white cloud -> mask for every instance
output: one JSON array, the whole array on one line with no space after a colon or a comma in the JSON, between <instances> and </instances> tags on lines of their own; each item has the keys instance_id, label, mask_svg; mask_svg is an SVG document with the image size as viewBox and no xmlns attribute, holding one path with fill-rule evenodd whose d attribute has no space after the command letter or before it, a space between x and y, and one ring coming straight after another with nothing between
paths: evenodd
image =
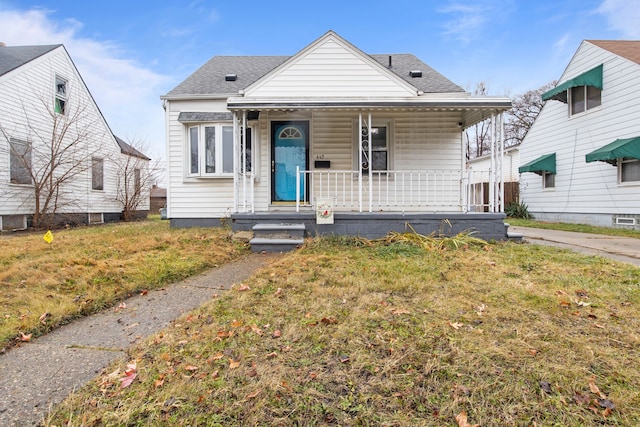
<instances>
[{"instance_id":1,"label":"white cloud","mask_svg":"<svg viewBox=\"0 0 640 427\"><path fill-rule=\"evenodd\" d=\"M597 11L605 16L611 29L620 33L622 38L633 39L640 39L640 8L636 0L605 0L600 6Z\"/></svg>"},{"instance_id":2,"label":"white cloud","mask_svg":"<svg viewBox=\"0 0 640 427\"><path fill-rule=\"evenodd\" d=\"M454 0L450 2L446 5L438 9L439 13L450 15L451 17L444 25L445 29L444 34L453 36L465 43L469 43L475 39L488 23L502 22L504 18L511 10L511 2L502 0L498 1L492 0L487 0L471 2Z\"/></svg>"},{"instance_id":3,"label":"white cloud","mask_svg":"<svg viewBox=\"0 0 640 427\"><path fill-rule=\"evenodd\" d=\"M168 77L158 74L123 56L118 46L109 41L95 40L79 37L78 32L82 27L82 23L72 19L57 21L51 19L51 11L43 9L25 10L0 10L1 40L10 46L48 44L64 44L98 105L114 133L126 140L133 139L145 142L149 147L148 155L155 158L164 157L164 116L159 96L163 93Z\"/></svg>"}]
</instances>

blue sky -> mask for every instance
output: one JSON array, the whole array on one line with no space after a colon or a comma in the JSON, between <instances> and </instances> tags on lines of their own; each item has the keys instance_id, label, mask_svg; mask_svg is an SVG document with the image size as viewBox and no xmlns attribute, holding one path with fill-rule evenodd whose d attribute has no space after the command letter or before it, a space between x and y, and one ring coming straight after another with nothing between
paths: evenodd
<instances>
[{"instance_id":1,"label":"blue sky","mask_svg":"<svg viewBox=\"0 0 640 427\"><path fill-rule=\"evenodd\" d=\"M214 55L292 55L331 29L367 53L412 53L462 87L472 91L478 82L487 82L491 95L516 95L559 78L582 39L640 39L640 9L637 0L418 0L407 2L370 0L366 1L342 0L305 1L261 0L226 1L210 0L179 1L149 0L73 1L62 0L0 1L0 40L11 46L61 43L65 45L112 129L121 138L143 142L147 153L154 158L164 158L164 116L159 97L169 91Z\"/></svg>"}]
</instances>

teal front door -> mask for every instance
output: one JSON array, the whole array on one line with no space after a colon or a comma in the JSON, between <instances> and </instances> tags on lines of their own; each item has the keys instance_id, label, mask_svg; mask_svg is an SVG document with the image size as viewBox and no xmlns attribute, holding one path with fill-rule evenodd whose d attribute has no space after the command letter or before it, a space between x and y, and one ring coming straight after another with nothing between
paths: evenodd
<instances>
[{"instance_id":1,"label":"teal front door","mask_svg":"<svg viewBox=\"0 0 640 427\"><path fill-rule=\"evenodd\" d=\"M305 121L284 121L271 123L272 147L271 157L272 161L272 202L294 202L296 198L296 170L297 166L302 171L306 171L308 163L308 133L309 123ZM305 194L307 186L304 177L300 184L299 194L300 200L305 200Z\"/></svg>"}]
</instances>

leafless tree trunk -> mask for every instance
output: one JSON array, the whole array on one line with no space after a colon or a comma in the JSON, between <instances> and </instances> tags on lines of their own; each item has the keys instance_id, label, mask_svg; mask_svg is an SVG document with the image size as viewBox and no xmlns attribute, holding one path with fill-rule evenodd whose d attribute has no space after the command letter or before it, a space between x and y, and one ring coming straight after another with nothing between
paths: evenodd
<instances>
[{"instance_id":1,"label":"leafless tree trunk","mask_svg":"<svg viewBox=\"0 0 640 427\"><path fill-rule=\"evenodd\" d=\"M122 216L124 221L130 221L136 219L136 214L139 209L145 202L149 202L149 192L152 184L156 182L160 172L160 168L157 161L152 161L143 154L147 147L140 140L129 140L124 148L122 148L123 155L116 161L117 181L117 187L116 200L122 205Z\"/></svg>"}]
</instances>

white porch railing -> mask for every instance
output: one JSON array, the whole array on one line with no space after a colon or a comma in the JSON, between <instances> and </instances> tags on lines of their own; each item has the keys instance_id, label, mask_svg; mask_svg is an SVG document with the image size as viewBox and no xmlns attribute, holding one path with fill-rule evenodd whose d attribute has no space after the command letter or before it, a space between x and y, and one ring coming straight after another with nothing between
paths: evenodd
<instances>
[{"instance_id":1,"label":"white porch railing","mask_svg":"<svg viewBox=\"0 0 640 427\"><path fill-rule=\"evenodd\" d=\"M487 206L484 182L489 182L489 172L450 170L416 170L372 172L370 184L368 175L363 175L361 181L358 171L345 170L319 171L310 171L298 170L296 177L297 196L296 205L297 212L302 207L314 206L314 201L331 199L336 210L351 211L422 211L429 210L434 211L443 210L463 212L472 211L484 211ZM304 186L308 186L308 191L299 191ZM300 198L301 192L305 197Z\"/></svg>"}]
</instances>

